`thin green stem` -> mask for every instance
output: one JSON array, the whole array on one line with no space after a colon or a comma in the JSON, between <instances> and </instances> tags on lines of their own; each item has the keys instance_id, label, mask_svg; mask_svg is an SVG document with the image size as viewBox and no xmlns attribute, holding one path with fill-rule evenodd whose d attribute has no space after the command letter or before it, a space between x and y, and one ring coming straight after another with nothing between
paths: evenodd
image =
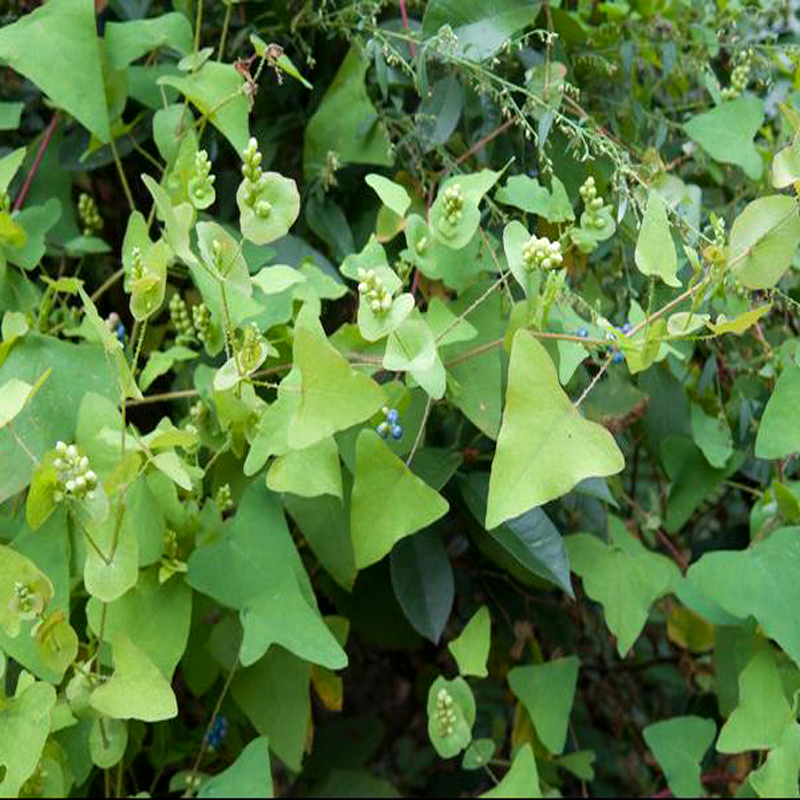
<instances>
[{"instance_id":1,"label":"thin green stem","mask_svg":"<svg viewBox=\"0 0 800 800\"><path fill-rule=\"evenodd\" d=\"M136 211L136 205L121 162L113 137L110 139L110 146L118 174L131 212Z\"/></svg>"}]
</instances>

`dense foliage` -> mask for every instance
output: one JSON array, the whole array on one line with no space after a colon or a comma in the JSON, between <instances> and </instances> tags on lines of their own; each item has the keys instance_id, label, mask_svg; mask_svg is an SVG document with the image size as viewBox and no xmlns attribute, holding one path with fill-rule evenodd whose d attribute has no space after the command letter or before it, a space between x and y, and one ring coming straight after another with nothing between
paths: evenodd
<instances>
[{"instance_id":1,"label":"dense foliage","mask_svg":"<svg viewBox=\"0 0 800 800\"><path fill-rule=\"evenodd\" d=\"M785 0L544 0L201 2L194 0L51 0L4 4L0 49L0 796L481 796L637 795L798 796L800 656L800 423L800 259L800 57L796 3Z\"/></svg>"}]
</instances>

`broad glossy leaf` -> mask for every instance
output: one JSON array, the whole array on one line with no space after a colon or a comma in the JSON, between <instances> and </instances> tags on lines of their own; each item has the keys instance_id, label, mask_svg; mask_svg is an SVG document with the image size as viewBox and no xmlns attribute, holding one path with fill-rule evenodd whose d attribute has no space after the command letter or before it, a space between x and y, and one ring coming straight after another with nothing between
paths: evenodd
<instances>
[{"instance_id":1,"label":"broad glossy leaf","mask_svg":"<svg viewBox=\"0 0 800 800\"><path fill-rule=\"evenodd\" d=\"M111 640L114 663L114 671L110 678L92 692L90 703L95 710L114 719L136 719L148 722L155 722L173 718L178 714L177 702L170 684L155 664L123 633Z\"/></svg>"},{"instance_id":2,"label":"broad glossy leaf","mask_svg":"<svg viewBox=\"0 0 800 800\"><path fill-rule=\"evenodd\" d=\"M649 725L643 731L644 739L656 758L664 773L670 790L675 797L700 797L704 792L701 782L701 763L706 752L713 742L716 734L716 725L712 720L694 716L679 716Z\"/></svg>"},{"instance_id":3,"label":"broad glossy leaf","mask_svg":"<svg viewBox=\"0 0 800 800\"><path fill-rule=\"evenodd\" d=\"M355 478L351 499L351 534L356 566L361 569L381 560L399 540L426 527L448 512L449 504L442 496L409 470L405 463L392 453L375 431L364 429L357 438Z\"/></svg>"},{"instance_id":4,"label":"broad glossy leaf","mask_svg":"<svg viewBox=\"0 0 800 800\"><path fill-rule=\"evenodd\" d=\"M273 788L269 754L269 739L262 736L249 742L241 752L234 763L205 782L198 793L199 798L273 798Z\"/></svg>"},{"instance_id":5,"label":"broad glossy leaf","mask_svg":"<svg viewBox=\"0 0 800 800\"><path fill-rule=\"evenodd\" d=\"M448 643L448 648L458 664L459 674L466 676L484 677L488 676L487 665L491 642L491 620L488 607L484 605L473 615L457 638Z\"/></svg>"},{"instance_id":6,"label":"broad glossy leaf","mask_svg":"<svg viewBox=\"0 0 800 800\"><path fill-rule=\"evenodd\" d=\"M492 55L517 32L533 23L539 12L541 3L524 0L475 0L466 5L455 0L430 0L425 9L422 32L425 40L435 36L443 25L450 25L458 40L458 54L472 60L480 61Z\"/></svg>"},{"instance_id":7,"label":"broad glossy leaf","mask_svg":"<svg viewBox=\"0 0 800 800\"><path fill-rule=\"evenodd\" d=\"M680 574L675 564L665 557L649 551L627 531L619 520L614 519L609 526L611 541L608 545L595 536L587 534L575 534L565 539L573 571L581 577L587 595L603 606L606 623L617 639L617 650L624 658L644 627L652 604L672 589Z\"/></svg>"},{"instance_id":8,"label":"broad glossy leaf","mask_svg":"<svg viewBox=\"0 0 800 800\"><path fill-rule=\"evenodd\" d=\"M306 178L319 175L326 167L329 152L336 153L341 164L354 163L363 163L389 166L393 163L390 140L384 124L379 118L368 96L365 84L365 77L369 62L361 55L358 45L353 45L339 68L315 113L306 125L303 158L303 167Z\"/></svg>"},{"instance_id":9,"label":"broad glossy leaf","mask_svg":"<svg viewBox=\"0 0 800 800\"><path fill-rule=\"evenodd\" d=\"M245 149L249 137L248 124L248 103L242 90L244 79L232 64L226 64L208 61L197 71L184 76L174 75L165 75L158 79L158 84L173 87L179 91L226 137L238 154Z\"/></svg>"},{"instance_id":10,"label":"broad glossy leaf","mask_svg":"<svg viewBox=\"0 0 800 800\"><path fill-rule=\"evenodd\" d=\"M56 692L52 686L44 682L34 682L22 689L13 697L0 699L0 765L3 769L0 784L0 797L18 797L23 784L33 773L37 766L51 728L51 712L56 702Z\"/></svg>"},{"instance_id":11,"label":"broad glossy leaf","mask_svg":"<svg viewBox=\"0 0 800 800\"><path fill-rule=\"evenodd\" d=\"M794 719L794 714L784 694L780 673L771 650L762 647L743 669L739 676L739 695L738 704L720 731L716 747L720 753L734 753L771 748L779 742L785 729Z\"/></svg>"},{"instance_id":12,"label":"broad glossy leaf","mask_svg":"<svg viewBox=\"0 0 800 800\"><path fill-rule=\"evenodd\" d=\"M703 112L691 118L684 126L686 133L714 159L718 162L740 166L748 177L755 180L761 175L762 161L753 139L762 124L764 116L763 101L754 95L746 94L736 99L721 103L709 111Z\"/></svg>"},{"instance_id":13,"label":"broad glossy leaf","mask_svg":"<svg viewBox=\"0 0 800 800\"><path fill-rule=\"evenodd\" d=\"M402 540L392 549L390 559L392 584L395 595L407 619L415 630L434 644L438 643L451 611L454 598L454 583L452 567L439 533L435 530L424 530Z\"/></svg>"},{"instance_id":14,"label":"broad glossy leaf","mask_svg":"<svg viewBox=\"0 0 800 800\"><path fill-rule=\"evenodd\" d=\"M578 675L579 661L577 657L571 656L539 664L511 668L508 674L509 685L521 702L530 716L539 738L551 753L560 754L564 749Z\"/></svg>"},{"instance_id":15,"label":"broad glossy leaf","mask_svg":"<svg viewBox=\"0 0 800 800\"><path fill-rule=\"evenodd\" d=\"M795 615L785 611L800 602L800 584L795 578L800 567L800 527L778 529L743 551L717 551L706 554L690 568L688 576L701 592L727 612L740 619L755 618L769 637L775 640L796 663L800 665L800 632Z\"/></svg>"},{"instance_id":16,"label":"broad glossy leaf","mask_svg":"<svg viewBox=\"0 0 800 800\"><path fill-rule=\"evenodd\" d=\"M526 743L517 751L510 768L497 786L479 796L482 798L542 798L542 793L536 763L531 745Z\"/></svg>"},{"instance_id":17,"label":"broad glossy leaf","mask_svg":"<svg viewBox=\"0 0 800 800\"><path fill-rule=\"evenodd\" d=\"M796 423L796 414L800 404L800 368L790 365L782 372L764 409L758 429L755 447L756 457L767 459L778 459L800 452L800 430Z\"/></svg>"},{"instance_id":18,"label":"broad glossy leaf","mask_svg":"<svg viewBox=\"0 0 800 800\"><path fill-rule=\"evenodd\" d=\"M561 388L556 371L546 351L532 335L521 329L514 336L503 420L491 473L487 505L486 528L490 529L531 509L564 495L583 479L590 477L605 477L623 470L624 459L612 436L605 428L584 419Z\"/></svg>"},{"instance_id":19,"label":"broad glossy leaf","mask_svg":"<svg viewBox=\"0 0 800 800\"><path fill-rule=\"evenodd\" d=\"M300 399L292 417L288 433L288 442L291 447L301 449L317 442L337 432L369 419L383 406L384 400L383 390L369 376L355 371L331 344L320 334L301 326L295 333L294 348L294 362L301 374Z\"/></svg>"},{"instance_id":20,"label":"broad glossy leaf","mask_svg":"<svg viewBox=\"0 0 800 800\"><path fill-rule=\"evenodd\" d=\"M728 263L734 274L743 285L751 289L760 289L773 287L790 267L800 241L800 214L795 200L785 194L759 198L749 203L734 221L731 229L728 253Z\"/></svg>"},{"instance_id":21,"label":"broad glossy leaf","mask_svg":"<svg viewBox=\"0 0 800 800\"><path fill-rule=\"evenodd\" d=\"M59 106L68 111L102 142L108 142L111 137L101 61L101 47L97 34L94 3L90 0L54 0L21 17L18 21L0 29L0 59L35 84ZM53 61L43 55L58 53L58 68L54 68Z\"/></svg>"},{"instance_id":22,"label":"broad glossy leaf","mask_svg":"<svg viewBox=\"0 0 800 800\"><path fill-rule=\"evenodd\" d=\"M635 250L635 263L640 272L648 276L658 276L669 286L676 287L682 286L676 274L677 266L677 257L664 202L658 192L650 191Z\"/></svg>"}]
</instances>

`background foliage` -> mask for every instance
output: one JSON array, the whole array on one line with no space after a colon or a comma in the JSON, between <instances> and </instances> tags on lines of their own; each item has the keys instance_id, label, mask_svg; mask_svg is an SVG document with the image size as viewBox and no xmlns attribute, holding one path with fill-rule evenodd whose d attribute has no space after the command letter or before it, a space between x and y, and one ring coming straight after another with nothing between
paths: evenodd
<instances>
[{"instance_id":1,"label":"background foliage","mask_svg":"<svg viewBox=\"0 0 800 800\"><path fill-rule=\"evenodd\" d=\"M53 0L5 4L0 32L0 669L0 796L559 796L799 796L800 546L798 284L800 124L796 2L727 0L252 2Z\"/></svg>"}]
</instances>

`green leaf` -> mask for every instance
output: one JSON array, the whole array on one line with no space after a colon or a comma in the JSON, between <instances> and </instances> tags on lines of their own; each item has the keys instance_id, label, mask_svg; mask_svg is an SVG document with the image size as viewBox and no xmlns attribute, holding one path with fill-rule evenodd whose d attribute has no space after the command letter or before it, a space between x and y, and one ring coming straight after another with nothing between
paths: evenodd
<instances>
[{"instance_id":1,"label":"green leaf","mask_svg":"<svg viewBox=\"0 0 800 800\"><path fill-rule=\"evenodd\" d=\"M448 648L458 664L459 673L464 676L484 677L488 676L487 665L491 642L491 620L488 607L483 604L469 621L457 638L448 643Z\"/></svg>"},{"instance_id":2,"label":"green leaf","mask_svg":"<svg viewBox=\"0 0 800 800\"><path fill-rule=\"evenodd\" d=\"M758 769L751 772L748 779L758 796L764 798L780 797L793 798L800 796L798 789L798 774L800 770L800 725L793 721L785 728L781 737L775 746L769 753L765 763Z\"/></svg>"},{"instance_id":3,"label":"green leaf","mask_svg":"<svg viewBox=\"0 0 800 800\"><path fill-rule=\"evenodd\" d=\"M347 666L347 657L316 609L310 605L300 589L295 575L289 572L280 580L244 604L241 609L241 620L244 632L240 655L243 666L249 666L262 657L273 644L278 644L304 660L333 669L340 669Z\"/></svg>"},{"instance_id":4,"label":"green leaf","mask_svg":"<svg viewBox=\"0 0 800 800\"><path fill-rule=\"evenodd\" d=\"M16 378L12 378L4 384L0 386L0 428L4 427L14 419L24 408L34 388L29 384Z\"/></svg>"},{"instance_id":5,"label":"green leaf","mask_svg":"<svg viewBox=\"0 0 800 800\"><path fill-rule=\"evenodd\" d=\"M453 605L454 593L454 583L452 567L439 533L435 530L425 530L398 542L391 552L390 560L392 585L397 599L407 619L415 630L434 644L438 644Z\"/></svg>"},{"instance_id":6,"label":"green leaf","mask_svg":"<svg viewBox=\"0 0 800 800\"><path fill-rule=\"evenodd\" d=\"M199 70L186 76L174 75L165 75L157 79L159 85L170 86L181 92L225 137L239 154L246 148L249 137L248 122L249 108L243 91L244 79L233 65L207 61Z\"/></svg>"},{"instance_id":7,"label":"green leaf","mask_svg":"<svg viewBox=\"0 0 800 800\"><path fill-rule=\"evenodd\" d=\"M104 602L111 602L122 596L138 582L138 540L136 532L136 521L131 513L126 509L122 509L117 505L99 525L91 526L89 532L99 552L92 547L88 547L84 569L84 579L85 587L89 594ZM117 500L118 504L124 501Z\"/></svg>"},{"instance_id":8,"label":"green leaf","mask_svg":"<svg viewBox=\"0 0 800 800\"><path fill-rule=\"evenodd\" d=\"M16 696L0 699L0 765L2 769L2 779L0 783L0 797L18 797L24 784L36 769L51 728L51 712L56 703L56 692L52 686L43 682L33 682L22 688L18 687Z\"/></svg>"},{"instance_id":9,"label":"green leaf","mask_svg":"<svg viewBox=\"0 0 800 800\"><path fill-rule=\"evenodd\" d=\"M732 333L735 335L741 335L753 325L762 317L771 311L773 304L767 304L738 315L732 319L728 319L725 314L719 314L715 322L710 322L706 321L706 325L716 334Z\"/></svg>"},{"instance_id":10,"label":"green leaf","mask_svg":"<svg viewBox=\"0 0 800 800\"><path fill-rule=\"evenodd\" d=\"M259 202L264 201L269 202L269 214L264 218L256 213L254 207L246 202L247 192L245 182L240 183L236 196L237 203L240 213L240 225L243 236L250 241L258 245L263 245L285 236L299 215L300 205L300 198L295 181L275 172L264 172L262 176L263 188L259 195Z\"/></svg>"},{"instance_id":11,"label":"green leaf","mask_svg":"<svg viewBox=\"0 0 800 800\"><path fill-rule=\"evenodd\" d=\"M89 746L92 762L96 766L102 769L108 769L118 764L122 759L126 751L128 740L128 725L126 721L109 718L98 718L93 719L89 740Z\"/></svg>"},{"instance_id":12,"label":"green leaf","mask_svg":"<svg viewBox=\"0 0 800 800\"><path fill-rule=\"evenodd\" d=\"M681 283L676 274L677 266L677 256L671 234L664 201L656 191L650 191L635 250L635 263L640 272L648 276L656 276L662 279L669 287L680 287Z\"/></svg>"},{"instance_id":13,"label":"green leaf","mask_svg":"<svg viewBox=\"0 0 800 800\"><path fill-rule=\"evenodd\" d=\"M758 179L762 170L762 161L753 139L762 124L764 116L762 100L754 95L747 94L737 99L719 104L711 110L695 115L684 126L686 133L714 159L718 162L740 166L748 177L754 180Z\"/></svg>"},{"instance_id":14,"label":"green leaf","mask_svg":"<svg viewBox=\"0 0 800 800\"><path fill-rule=\"evenodd\" d=\"M574 221L575 217L573 209L563 183L553 174L551 181L552 186L551 191L539 184L538 180L523 174L509 177L503 186L495 192L495 199L499 202L542 217L553 224Z\"/></svg>"},{"instance_id":15,"label":"green leaf","mask_svg":"<svg viewBox=\"0 0 800 800\"><path fill-rule=\"evenodd\" d=\"M19 147L0 158L0 191L7 191L8 187L25 159L27 151L25 147Z\"/></svg>"},{"instance_id":16,"label":"green leaf","mask_svg":"<svg viewBox=\"0 0 800 800\"><path fill-rule=\"evenodd\" d=\"M156 314L163 303L166 287L167 266L172 256L171 250L165 241L161 240L148 246L142 253L142 277L131 281L132 291L130 305L132 316L137 320L141 322Z\"/></svg>"},{"instance_id":17,"label":"green leaf","mask_svg":"<svg viewBox=\"0 0 800 800\"><path fill-rule=\"evenodd\" d=\"M170 580L163 584L158 581L158 568L151 568L141 573L136 585L116 600L106 605L94 598L90 599L87 608L87 616L92 630L99 635L101 628L110 641L127 632L135 631L137 646L159 669L166 679L170 680L185 650L189 635L192 607L192 592L183 580Z\"/></svg>"},{"instance_id":18,"label":"green leaf","mask_svg":"<svg viewBox=\"0 0 800 800\"><path fill-rule=\"evenodd\" d=\"M675 797L698 797L704 795L704 789L701 783L701 764L706 752L713 742L716 735L716 726L713 720L692 716L679 716L647 726L643 731L644 738L663 771L670 790Z\"/></svg>"},{"instance_id":19,"label":"green leaf","mask_svg":"<svg viewBox=\"0 0 800 800\"><path fill-rule=\"evenodd\" d=\"M383 390L368 376L354 371L347 362L323 335L302 327L295 331L294 350L294 363L301 373L300 399L292 418L288 433L288 441L291 448L301 449L372 417L384 404Z\"/></svg>"},{"instance_id":20,"label":"green leaf","mask_svg":"<svg viewBox=\"0 0 800 800\"><path fill-rule=\"evenodd\" d=\"M384 338L402 326L415 308L415 301L413 295L409 293L403 293L393 299L392 305L388 312L377 314L373 311L368 300L365 295L361 295L359 299L358 318L358 325L360 333L366 341L373 342ZM378 274L383 276L382 272L378 270Z\"/></svg>"},{"instance_id":21,"label":"green leaf","mask_svg":"<svg viewBox=\"0 0 800 800\"><path fill-rule=\"evenodd\" d=\"M472 738L471 730L475 721L476 709L474 697L468 684L460 676L450 681L439 675L430 686L427 703L428 733L430 740L440 757L451 758L457 755L468 746Z\"/></svg>"},{"instance_id":22,"label":"green leaf","mask_svg":"<svg viewBox=\"0 0 800 800\"><path fill-rule=\"evenodd\" d=\"M800 406L800 368L790 365L782 372L764 409L758 429L755 447L755 453L758 458L769 459L778 459L800 452L800 433L794 416Z\"/></svg>"},{"instance_id":23,"label":"green leaf","mask_svg":"<svg viewBox=\"0 0 800 800\"><path fill-rule=\"evenodd\" d=\"M411 200L405 188L401 185L376 173L370 173L365 176L365 182L377 193L383 204L400 217L404 217L406 212L411 204Z\"/></svg>"},{"instance_id":24,"label":"green leaf","mask_svg":"<svg viewBox=\"0 0 800 800\"><path fill-rule=\"evenodd\" d=\"M541 271L537 269L531 270L526 267L523 257L523 249L531 239L530 233L519 221L515 220L506 225L503 232L503 248L509 268L527 297L538 297L541 278Z\"/></svg>"},{"instance_id":25,"label":"green leaf","mask_svg":"<svg viewBox=\"0 0 800 800\"><path fill-rule=\"evenodd\" d=\"M269 798L274 797L269 755L269 739L263 736L250 741L241 752L233 764L204 783L197 795L201 798Z\"/></svg>"},{"instance_id":26,"label":"green leaf","mask_svg":"<svg viewBox=\"0 0 800 800\"><path fill-rule=\"evenodd\" d=\"M309 690L311 665L295 657L279 647L274 647L254 666L238 672L231 685L231 690L234 698L260 735L268 737L270 748L288 768L296 772L300 771L307 740L311 712Z\"/></svg>"},{"instance_id":27,"label":"green leaf","mask_svg":"<svg viewBox=\"0 0 800 800\"><path fill-rule=\"evenodd\" d=\"M30 206L15 214L15 222L25 230L26 240L24 244L6 248L6 255L9 262L16 265L25 270L31 270L38 266L46 251L45 236L59 220L62 212L61 203L57 198L52 197L40 205Z\"/></svg>"},{"instance_id":28,"label":"green leaf","mask_svg":"<svg viewBox=\"0 0 800 800\"><path fill-rule=\"evenodd\" d=\"M722 412L715 417L713 417L705 413L702 407L696 403L692 403L691 410L692 431L694 440L711 466L719 469L724 467L733 452L733 443L732 434L726 418Z\"/></svg>"},{"instance_id":29,"label":"green leaf","mask_svg":"<svg viewBox=\"0 0 800 800\"><path fill-rule=\"evenodd\" d=\"M305 497L313 497L326 494L342 499L342 483L338 449L334 439L329 437L301 450L295 450L277 457L270 466L266 478L267 487L276 492L287 492Z\"/></svg>"},{"instance_id":30,"label":"green leaf","mask_svg":"<svg viewBox=\"0 0 800 800\"><path fill-rule=\"evenodd\" d=\"M762 627L766 635L775 640L796 663L800 665L800 634L793 614L787 614L785 609L800 603L800 586L794 577L800 569L800 527L780 528L743 551L719 551L707 553L689 569L688 576L694 585L711 600L727 612L740 619L755 618Z\"/></svg>"},{"instance_id":31,"label":"green leaf","mask_svg":"<svg viewBox=\"0 0 800 800\"><path fill-rule=\"evenodd\" d=\"M340 164L357 163L391 166L393 162L391 154L391 144L385 125L379 118L368 96L365 84L365 75L370 62L363 57L357 45L353 45L336 73L317 110L306 125L303 158L303 169L307 178L318 176L326 169L329 153L337 153Z\"/></svg>"},{"instance_id":32,"label":"green leaf","mask_svg":"<svg viewBox=\"0 0 800 800\"><path fill-rule=\"evenodd\" d=\"M610 517L609 531L612 542L606 544L596 537L588 534L575 534L565 539L573 571L581 577L587 595L603 606L606 624L617 639L617 650L623 658L640 634L647 620L651 605L659 598L668 593L679 576L679 569L666 557L649 551L627 531L619 520Z\"/></svg>"},{"instance_id":33,"label":"green leaf","mask_svg":"<svg viewBox=\"0 0 800 800\"><path fill-rule=\"evenodd\" d=\"M529 714L540 740L552 754L562 754L565 745L578 674L579 662L577 657L571 656L539 664L511 668L508 674L509 685Z\"/></svg>"},{"instance_id":34,"label":"green leaf","mask_svg":"<svg viewBox=\"0 0 800 800\"><path fill-rule=\"evenodd\" d=\"M515 561L531 573L562 588L570 597L574 597L570 579L569 563L561 534L542 508L535 508L488 531L488 535L510 554ZM485 473L473 473L460 481L462 495L475 519L482 525L486 515L486 500L488 489L488 480Z\"/></svg>"},{"instance_id":35,"label":"green leaf","mask_svg":"<svg viewBox=\"0 0 800 800\"><path fill-rule=\"evenodd\" d=\"M747 664L739 675L739 697L738 704L720 731L716 747L720 753L734 753L771 748L779 742L784 730L793 720L794 714L784 694L780 673L772 651L766 647L759 650Z\"/></svg>"},{"instance_id":36,"label":"green leaf","mask_svg":"<svg viewBox=\"0 0 800 800\"><path fill-rule=\"evenodd\" d=\"M775 188L780 189L786 188L800 180L800 139L796 135L790 145L779 151L774 157L772 167L772 184Z\"/></svg>"},{"instance_id":37,"label":"green leaf","mask_svg":"<svg viewBox=\"0 0 800 800\"><path fill-rule=\"evenodd\" d=\"M748 289L762 289L774 286L791 265L800 240L800 217L795 199L784 195L776 195L757 199L749 203L732 224L728 254L728 264L739 281Z\"/></svg>"},{"instance_id":38,"label":"green leaf","mask_svg":"<svg viewBox=\"0 0 800 800\"><path fill-rule=\"evenodd\" d=\"M484 169L477 173L460 175L449 178L440 186L436 199L430 210L430 228L437 240L451 249L460 250L468 245L477 231L480 221L479 204L482 198L491 188L500 176L500 172ZM463 198L463 204L457 221L451 221L448 215L445 201L448 190L459 190Z\"/></svg>"},{"instance_id":39,"label":"green leaf","mask_svg":"<svg viewBox=\"0 0 800 800\"><path fill-rule=\"evenodd\" d=\"M481 795L480 798L542 798L542 792L540 786L538 772L531 744L525 744L517 752L512 763L511 767L497 786Z\"/></svg>"},{"instance_id":40,"label":"green leaf","mask_svg":"<svg viewBox=\"0 0 800 800\"><path fill-rule=\"evenodd\" d=\"M465 752L462 761L462 768L466 770L473 770L480 769L487 765L494 755L496 748L494 741L491 739L474 739Z\"/></svg>"},{"instance_id":41,"label":"green leaf","mask_svg":"<svg viewBox=\"0 0 800 800\"><path fill-rule=\"evenodd\" d=\"M542 4L525 0L474 0L467 5L453 0L432 0L426 6L423 21L422 32L425 39L433 38L444 24L450 26L458 39L457 55L476 61L481 61L491 56L516 33L534 22Z\"/></svg>"},{"instance_id":42,"label":"green leaf","mask_svg":"<svg viewBox=\"0 0 800 800\"><path fill-rule=\"evenodd\" d=\"M24 110L25 104L21 102L0 102L0 131L16 130L20 124L22 111Z\"/></svg>"},{"instance_id":43,"label":"green leaf","mask_svg":"<svg viewBox=\"0 0 800 800\"><path fill-rule=\"evenodd\" d=\"M602 426L584 419L561 388L555 368L542 345L525 330L519 329L514 336L503 420L491 472L487 506L486 527L490 529L531 509L564 495L584 478L605 477L623 470L624 459L611 434Z\"/></svg>"},{"instance_id":44,"label":"green leaf","mask_svg":"<svg viewBox=\"0 0 800 800\"><path fill-rule=\"evenodd\" d=\"M0 30L0 60L30 80L57 105L69 112L102 142L109 142L111 138L100 54L101 45L98 39L94 4L92 0L53 0ZM58 68L54 68L53 61L43 55L58 53Z\"/></svg>"},{"instance_id":45,"label":"green leaf","mask_svg":"<svg viewBox=\"0 0 800 800\"><path fill-rule=\"evenodd\" d=\"M111 677L92 692L90 699L91 706L100 713L115 719L136 719L148 722L156 722L176 717L178 713L176 698L169 683L154 663L123 633L111 640L115 669Z\"/></svg>"},{"instance_id":46,"label":"green leaf","mask_svg":"<svg viewBox=\"0 0 800 800\"><path fill-rule=\"evenodd\" d=\"M448 511L449 505L445 499L409 470L405 464L391 452L385 443L375 431L364 429L357 438L355 478L351 500L351 532L356 566L360 569L380 561L399 540L433 523Z\"/></svg>"},{"instance_id":47,"label":"green leaf","mask_svg":"<svg viewBox=\"0 0 800 800\"><path fill-rule=\"evenodd\" d=\"M193 38L191 25L184 13L172 12L154 18L140 19L124 22L107 22L104 31L105 52L109 69L113 71L123 69L131 63L151 51L166 47L172 48L182 55L192 52Z\"/></svg>"}]
</instances>

